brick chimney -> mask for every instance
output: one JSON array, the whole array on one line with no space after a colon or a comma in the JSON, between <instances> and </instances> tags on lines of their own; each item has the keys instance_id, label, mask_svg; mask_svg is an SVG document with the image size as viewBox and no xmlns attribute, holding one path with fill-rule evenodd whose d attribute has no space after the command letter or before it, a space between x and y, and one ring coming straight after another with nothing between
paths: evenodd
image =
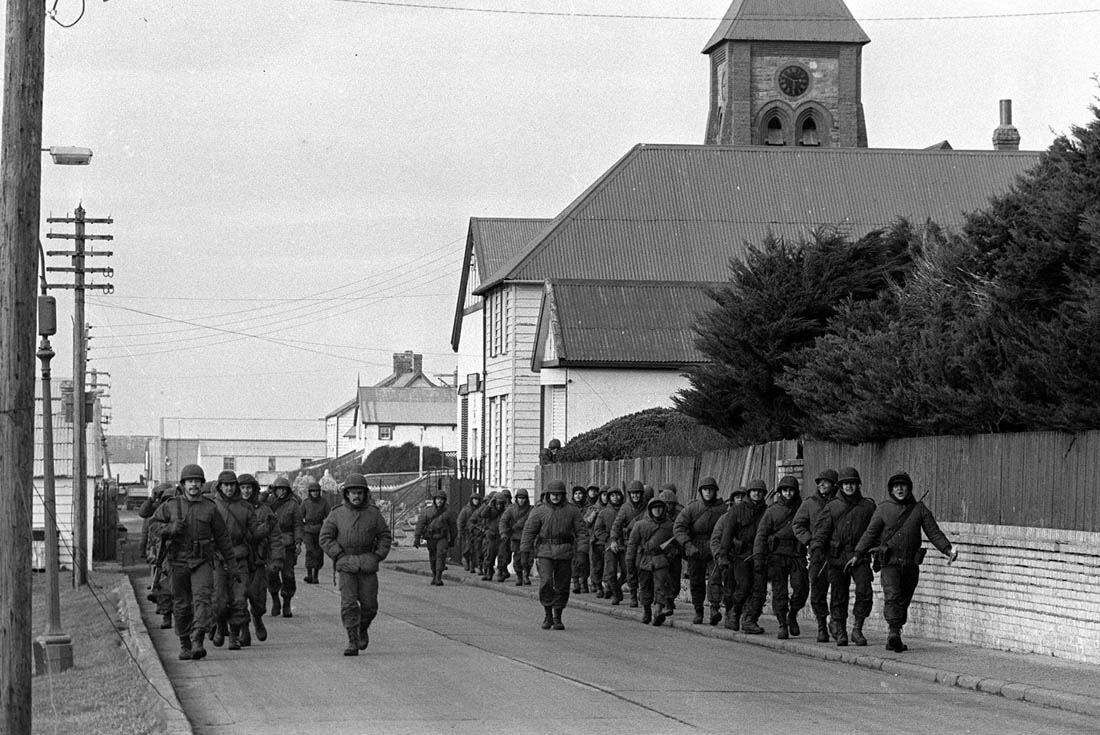
<instances>
[{"instance_id":1,"label":"brick chimney","mask_svg":"<svg viewBox=\"0 0 1100 735\"><path fill-rule=\"evenodd\" d=\"M398 375L421 372L423 356L422 354L416 354L410 350L402 353L393 353L393 370L394 374Z\"/></svg>"},{"instance_id":2,"label":"brick chimney","mask_svg":"<svg viewBox=\"0 0 1100 735\"><path fill-rule=\"evenodd\" d=\"M1012 124L1012 100L1000 100L1000 125L995 129L992 140L994 149L1000 151L1019 151L1021 137L1018 131Z\"/></svg>"}]
</instances>

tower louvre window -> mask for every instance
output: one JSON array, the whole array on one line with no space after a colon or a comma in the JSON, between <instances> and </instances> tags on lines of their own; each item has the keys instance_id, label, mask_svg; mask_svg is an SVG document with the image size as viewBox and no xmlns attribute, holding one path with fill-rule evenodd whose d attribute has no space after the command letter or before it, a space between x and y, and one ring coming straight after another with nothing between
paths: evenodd
<instances>
[{"instance_id":1,"label":"tower louvre window","mask_svg":"<svg viewBox=\"0 0 1100 735\"><path fill-rule=\"evenodd\" d=\"M805 119L801 128L800 145L807 146L820 146L820 139L818 135L817 124L812 116Z\"/></svg>"},{"instance_id":2,"label":"tower louvre window","mask_svg":"<svg viewBox=\"0 0 1100 735\"><path fill-rule=\"evenodd\" d=\"M781 146L785 144L785 140L783 132L783 126L781 121L778 116L774 116L769 119L766 128L766 137L765 141L766 145Z\"/></svg>"}]
</instances>

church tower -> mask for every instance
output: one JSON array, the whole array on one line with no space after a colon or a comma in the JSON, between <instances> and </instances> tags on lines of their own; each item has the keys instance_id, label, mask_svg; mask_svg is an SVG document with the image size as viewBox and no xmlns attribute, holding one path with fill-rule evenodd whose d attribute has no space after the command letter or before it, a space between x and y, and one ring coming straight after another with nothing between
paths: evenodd
<instances>
[{"instance_id":1,"label":"church tower","mask_svg":"<svg viewBox=\"0 0 1100 735\"><path fill-rule=\"evenodd\" d=\"M867 147L867 136L861 97L861 48L870 40L841 0L735 0L703 51L710 58L710 107L705 136L706 144Z\"/></svg>"}]
</instances>

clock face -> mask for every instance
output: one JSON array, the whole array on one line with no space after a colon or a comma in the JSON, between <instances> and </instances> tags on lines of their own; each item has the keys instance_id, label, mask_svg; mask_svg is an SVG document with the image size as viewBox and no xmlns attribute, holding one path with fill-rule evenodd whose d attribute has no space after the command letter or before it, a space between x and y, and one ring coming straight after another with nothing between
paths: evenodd
<instances>
[{"instance_id":1,"label":"clock face","mask_svg":"<svg viewBox=\"0 0 1100 735\"><path fill-rule=\"evenodd\" d=\"M803 67L795 65L790 65L781 70L778 76L778 85L781 91L788 96L795 97L802 95L808 89L810 80L808 73Z\"/></svg>"}]
</instances>

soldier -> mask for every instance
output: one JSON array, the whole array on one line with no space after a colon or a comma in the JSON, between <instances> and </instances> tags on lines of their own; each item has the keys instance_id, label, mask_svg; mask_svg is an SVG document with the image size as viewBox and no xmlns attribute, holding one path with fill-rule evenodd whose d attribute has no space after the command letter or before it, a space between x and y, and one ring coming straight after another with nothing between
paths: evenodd
<instances>
[{"instance_id":1,"label":"soldier","mask_svg":"<svg viewBox=\"0 0 1100 735\"><path fill-rule=\"evenodd\" d=\"M758 623L766 594L765 577L755 572L753 548L760 520L766 509L765 500L767 489L763 480L755 479L746 486L747 501L735 505L719 546L719 553L729 558L735 580L735 588L733 596L733 616L738 622L732 628L750 634L760 634L764 632Z\"/></svg>"},{"instance_id":2,"label":"soldier","mask_svg":"<svg viewBox=\"0 0 1100 735\"><path fill-rule=\"evenodd\" d=\"M324 519L332 509L328 499L323 497L322 486L316 479L310 479L307 488L307 497L302 503L302 529L305 546L305 562L307 573L304 582L311 584L318 584L318 574L324 563L324 555L318 543L319 532Z\"/></svg>"},{"instance_id":3,"label":"soldier","mask_svg":"<svg viewBox=\"0 0 1100 735\"><path fill-rule=\"evenodd\" d=\"M261 501L258 481L250 474L243 474L238 477L238 484L242 499L251 505L260 526L265 529L263 533L252 539L247 595L252 622L255 628L257 639L262 642L267 639L267 631L262 619L267 611L268 565L273 557L283 558L282 534L277 531L277 520L274 513L268 504ZM247 620L241 627L241 646L251 645L251 636Z\"/></svg>"},{"instance_id":4,"label":"soldier","mask_svg":"<svg viewBox=\"0 0 1100 735\"><path fill-rule=\"evenodd\" d=\"M501 517L499 522L500 544L501 549L498 567L506 572L508 566L514 556L513 566L516 572L516 586L531 585L530 572L533 562L531 557L520 552L523 527L531 511L527 489L520 488L515 495L515 502L507 507Z\"/></svg>"},{"instance_id":5,"label":"soldier","mask_svg":"<svg viewBox=\"0 0 1100 735\"><path fill-rule=\"evenodd\" d=\"M582 557L578 555L574 559L572 574L572 593L589 593L588 578L590 571L588 552ZM577 485L573 487L571 502L580 511L588 529L592 529L587 520L586 511L589 506L586 487ZM591 520L594 522L594 515Z\"/></svg>"},{"instance_id":6,"label":"soldier","mask_svg":"<svg viewBox=\"0 0 1100 735\"><path fill-rule=\"evenodd\" d=\"M289 481L284 477L279 477L271 485L273 495L269 504L276 518L277 526L275 533L281 536L282 555L277 557L273 554L268 571L268 587L272 600L271 617L281 615L286 618L293 617L290 602L296 591L294 568L301 549L303 536L300 503L297 497L292 493Z\"/></svg>"},{"instance_id":7,"label":"soldier","mask_svg":"<svg viewBox=\"0 0 1100 735\"><path fill-rule=\"evenodd\" d=\"M547 503L533 508L524 525L520 548L521 553L534 554L537 560L540 577L539 598L545 613L542 629L563 630L562 612L568 601L570 589L569 585L573 559L578 552L587 552L588 544L587 531L579 510L574 506L566 502L566 488L562 480L551 480L546 487Z\"/></svg>"},{"instance_id":8,"label":"soldier","mask_svg":"<svg viewBox=\"0 0 1100 735\"><path fill-rule=\"evenodd\" d=\"M806 548L797 538L792 527L794 516L801 504L798 482L792 475L782 477L777 487L778 498L776 502L766 510L759 523L754 545L754 565L757 575L766 572L771 585L772 609L779 623L777 638L786 640L790 635L799 636L800 632L796 615L804 605L808 595L808 583L806 567Z\"/></svg>"},{"instance_id":9,"label":"soldier","mask_svg":"<svg viewBox=\"0 0 1100 735\"><path fill-rule=\"evenodd\" d=\"M740 613L734 613L734 598L736 587L736 579L734 573L734 567L729 556L720 552L721 544L727 527L735 515L734 511L737 505L743 502L746 492L744 487L740 487L732 491L727 502L727 510L716 522L711 534L709 545L716 567L715 572L721 585L721 601L725 614L724 628L731 630L739 630L740 624Z\"/></svg>"},{"instance_id":10,"label":"soldier","mask_svg":"<svg viewBox=\"0 0 1100 735\"><path fill-rule=\"evenodd\" d=\"M827 504L835 497L838 475L834 469L825 469L815 479L816 493L801 504L792 522L792 527L797 538L805 546L810 549L810 562L808 572L810 591L810 605L816 619L818 630L817 642L829 642L829 630L827 626L828 606L828 592L831 575L825 572L825 556L819 547L816 554L813 539L816 525Z\"/></svg>"},{"instance_id":11,"label":"soldier","mask_svg":"<svg viewBox=\"0 0 1100 735\"><path fill-rule=\"evenodd\" d=\"M252 543L258 536L266 534L267 529L261 525L250 503L244 501L240 494L237 475L232 471L224 470L218 476L215 504L225 524L232 543L232 559L217 559L214 568L214 605L216 626L210 641L219 648L228 636L230 650L241 650L241 628L248 625L249 617L247 590Z\"/></svg>"},{"instance_id":12,"label":"soldier","mask_svg":"<svg viewBox=\"0 0 1100 735\"><path fill-rule=\"evenodd\" d=\"M604 555L606 547L597 543L595 528L596 521L600 513L608 505L606 485L603 489L591 485L588 489L590 502L585 514L584 518L589 531L590 544L589 553L589 583L597 598L603 598L602 581L604 565ZM597 489L595 499L591 500L591 493L593 488Z\"/></svg>"},{"instance_id":13,"label":"soldier","mask_svg":"<svg viewBox=\"0 0 1100 735\"><path fill-rule=\"evenodd\" d=\"M338 575L341 598L341 619L347 633L348 643L342 653L346 656L356 656L369 645L369 627L378 610L378 584L377 573L380 563L389 553L392 541L391 533L379 510L369 502L369 489L363 474L351 473L345 480L343 492L344 502L330 513L323 523L319 538L322 549L332 559Z\"/></svg>"},{"instance_id":14,"label":"soldier","mask_svg":"<svg viewBox=\"0 0 1100 735\"><path fill-rule=\"evenodd\" d=\"M138 510L139 517L143 519L140 548L146 559L152 567L152 579L148 596L149 601L156 603L156 613L162 616L161 629L170 629L172 625L172 608L173 604L170 586L170 569L165 563L166 548L159 536L148 534L152 515L161 504L177 494L175 487L170 483L160 483L154 487L151 496L145 500Z\"/></svg>"},{"instance_id":15,"label":"soldier","mask_svg":"<svg viewBox=\"0 0 1100 735\"><path fill-rule=\"evenodd\" d=\"M921 542L921 532L952 564L959 555L937 524L931 512L924 504L913 497L913 482L907 473L901 471L891 476L887 484L889 498L876 508L867 528L847 565L853 568L862 561L864 555L874 549L872 564L879 567L884 600L884 616L888 625L887 651L903 652L908 649L901 639L902 626L907 622L907 611L919 579L919 566L925 557Z\"/></svg>"},{"instance_id":16,"label":"soldier","mask_svg":"<svg viewBox=\"0 0 1100 735\"><path fill-rule=\"evenodd\" d=\"M457 522L455 513L447 507L448 498L446 491L440 489L433 495L432 506L420 515L414 531L414 547L419 549L422 539L428 543L429 559L433 576L430 584L434 586L444 586L442 576L445 568L448 549L457 541Z\"/></svg>"},{"instance_id":17,"label":"soldier","mask_svg":"<svg viewBox=\"0 0 1100 735\"><path fill-rule=\"evenodd\" d=\"M476 550L473 533L470 524L472 515L481 506L482 498L475 488L468 502L459 513L456 523L459 536L458 543L460 547L464 569L468 572L473 572L476 567Z\"/></svg>"},{"instance_id":18,"label":"soldier","mask_svg":"<svg viewBox=\"0 0 1100 735\"><path fill-rule=\"evenodd\" d=\"M675 601L681 590L681 581L683 577L683 563L682 550L677 543L675 553L667 554L669 565L668 570L660 570L656 576L655 584L661 584L661 576L667 573L668 579L666 584L667 594L664 612L666 616L672 614L675 609ZM658 497L666 503L666 517L674 523L683 508L678 501L678 488L674 483L668 482L662 485Z\"/></svg>"},{"instance_id":19,"label":"soldier","mask_svg":"<svg viewBox=\"0 0 1100 735\"><path fill-rule=\"evenodd\" d=\"M620 568L624 570L627 585L630 591L630 607L638 607L638 582L637 571L625 553L626 543L634 520L645 512L646 501L645 496L645 487L641 481L636 480L631 482L627 489L627 500L618 511L611 528L609 548L613 548L616 553L621 553L620 559L624 562ZM613 591L612 605L619 605L623 599L621 583Z\"/></svg>"},{"instance_id":20,"label":"soldier","mask_svg":"<svg viewBox=\"0 0 1100 735\"><path fill-rule=\"evenodd\" d=\"M207 655L202 642L213 623L212 597L213 593L213 567L215 550L232 564L233 558L232 543L224 522L213 501L203 497L202 490L205 479L202 468L197 465L187 465L181 470L180 482L184 493L161 504L153 514L149 532L167 544L167 560L171 568L171 583L175 629L180 641L180 660L199 660Z\"/></svg>"},{"instance_id":21,"label":"soldier","mask_svg":"<svg viewBox=\"0 0 1100 735\"><path fill-rule=\"evenodd\" d=\"M698 490L699 499L688 504L675 520L675 534L687 564L692 602L695 612L694 624L702 624L705 600L709 597L710 605L710 625L717 625L722 616L719 607L721 595L720 574L715 574L715 566L709 543L714 526L726 509L718 496L719 490L716 480L708 476L701 479Z\"/></svg>"},{"instance_id":22,"label":"soldier","mask_svg":"<svg viewBox=\"0 0 1100 735\"><path fill-rule=\"evenodd\" d=\"M500 534L499 525L500 519L505 510L511 503L511 493L506 489L495 493L492 500L482 512L479 517L484 537L483 556L482 560L483 572L482 581L492 581L499 551L500 541ZM505 570L498 581L502 582L510 576Z\"/></svg>"},{"instance_id":23,"label":"soldier","mask_svg":"<svg viewBox=\"0 0 1100 735\"><path fill-rule=\"evenodd\" d=\"M601 586L597 596L608 599L618 598L611 604L617 604L622 598L621 593L622 585L625 581L624 570L625 549L613 549L611 531L623 503L623 491L615 486L607 490L608 503L598 514L593 530L594 535L592 543L604 549L603 574L601 580Z\"/></svg>"},{"instance_id":24,"label":"soldier","mask_svg":"<svg viewBox=\"0 0 1100 735\"><path fill-rule=\"evenodd\" d=\"M476 551L475 555L477 574L483 578L487 575L485 555L486 546L485 523L484 517L488 513L492 513L494 509L494 502L498 492L494 491L488 495L483 503L471 515L470 524L473 534Z\"/></svg>"},{"instance_id":25,"label":"soldier","mask_svg":"<svg viewBox=\"0 0 1100 735\"><path fill-rule=\"evenodd\" d=\"M847 646L849 639L846 625L850 585L854 580L856 588L851 639L856 646L865 646L867 642L862 630L864 621L870 614L873 602L872 589L873 573L867 560L862 558L859 564L845 566L870 522L875 509L874 500L862 496L860 475L855 468L845 467L839 475L840 495L827 504L815 523L811 547L811 559L823 561L832 592L830 604L831 618L829 628L838 646ZM820 616L818 642L828 642L829 632L822 636Z\"/></svg>"},{"instance_id":26,"label":"soldier","mask_svg":"<svg viewBox=\"0 0 1100 735\"><path fill-rule=\"evenodd\" d=\"M669 576L670 557L676 554L673 532L673 521L668 516L666 502L660 498L654 498L647 503L646 515L634 522L627 544L626 554L639 571L639 595L643 610L642 624L662 625L666 617L665 610L669 596Z\"/></svg>"}]
</instances>

